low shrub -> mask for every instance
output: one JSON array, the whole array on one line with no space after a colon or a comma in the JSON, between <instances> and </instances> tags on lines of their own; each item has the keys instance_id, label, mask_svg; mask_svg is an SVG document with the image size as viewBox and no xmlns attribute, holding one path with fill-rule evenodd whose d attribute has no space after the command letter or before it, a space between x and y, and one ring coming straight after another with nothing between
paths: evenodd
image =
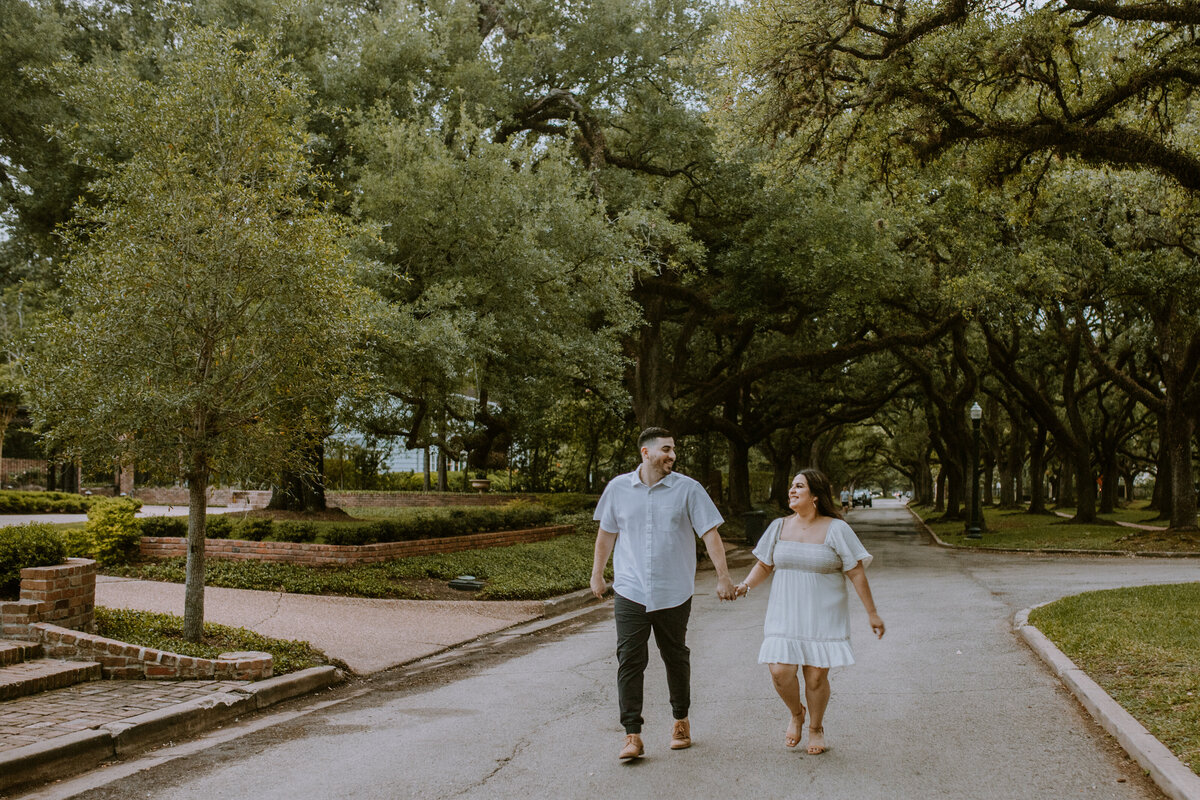
<instances>
[{"instance_id":1,"label":"low shrub","mask_svg":"<svg viewBox=\"0 0 1200 800\"><path fill-rule=\"evenodd\" d=\"M474 533L531 528L553 523L557 513L543 505L526 501L513 501L503 506L475 508L432 508L410 509L396 517L360 522L315 522L300 520L271 520L267 518L214 515L207 518L206 538L215 539L356 545L458 536ZM187 521L185 517L153 517L138 520L139 535L162 537L187 537Z\"/></svg>"},{"instance_id":2,"label":"low shrub","mask_svg":"<svg viewBox=\"0 0 1200 800\"><path fill-rule=\"evenodd\" d=\"M224 539L235 538L232 536L234 529L233 520L223 515L216 515L206 518L205 527L205 537L211 539Z\"/></svg>"},{"instance_id":3,"label":"low shrub","mask_svg":"<svg viewBox=\"0 0 1200 800\"><path fill-rule=\"evenodd\" d=\"M563 514L575 513L584 511L593 512L599 500L599 496L575 492L564 492L539 495L537 499L538 503L550 509L556 513Z\"/></svg>"},{"instance_id":4,"label":"low shrub","mask_svg":"<svg viewBox=\"0 0 1200 800\"><path fill-rule=\"evenodd\" d=\"M68 558L81 558L96 559L96 542L90 532L84 527L80 528L74 527L59 529L58 533L64 544Z\"/></svg>"},{"instance_id":5,"label":"low shrub","mask_svg":"<svg viewBox=\"0 0 1200 800\"><path fill-rule=\"evenodd\" d=\"M556 515L549 508L533 503L516 501L500 507L437 509L415 509L399 517L357 524L340 523L326 526L318 540L326 544L355 545L414 540L424 538L444 538L482 532L525 529L550 524ZM276 538L282 541L297 541L288 539L277 533Z\"/></svg>"},{"instance_id":6,"label":"low shrub","mask_svg":"<svg viewBox=\"0 0 1200 800\"><path fill-rule=\"evenodd\" d=\"M30 491L6 491L0 491L0 513L8 514L25 513L83 513L100 498L90 497L73 493Z\"/></svg>"},{"instance_id":7,"label":"low shrub","mask_svg":"<svg viewBox=\"0 0 1200 800\"><path fill-rule=\"evenodd\" d=\"M0 528L0 597L14 599L19 596L21 569L33 567L51 566L63 563L67 557L64 543L56 530L44 523L31 523Z\"/></svg>"},{"instance_id":8,"label":"low shrub","mask_svg":"<svg viewBox=\"0 0 1200 800\"><path fill-rule=\"evenodd\" d=\"M273 541L305 543L311 543L317 541L319 530L318 526L312 522L302 521L285 520L275 522L271 531L269 538Z\"/></svg>"},{"instance_id":9,"label":"low shrub","mask_svg":"<svg viewBox=\"0 0 1200 800\"><path fill-rule=\"evenodd\" d=\"M249 541L262 541L270 538L273 534L274 526L272 520L265 518L242 517L234 526L234 532L230 538Z\"/></svg>"},{"instance_id":10,"label":"low shrub","mask_svg":"<svg viewBox=\"0 0 1200 800\"><path fill-rule=\"evenodd\" d=\"M98 565L103 568L129 563L138 553L141 535L141 528L136 518L136 513L141 507L141 501L126 497L101 498L88 511L87 533L95 543L95 555Z\"/></svg>"},{"instance_id":11,"label":"low shrub","mask_svg":"<svg viewBox=\"0 0 1200 800\"><path fill-rule=\"evenodd\" d=\"M139 526L141 530L141 535L155 537L186 537L188 521L186 517L175 517L158 516L139 519Z\"/></svg>"}]
</instances>

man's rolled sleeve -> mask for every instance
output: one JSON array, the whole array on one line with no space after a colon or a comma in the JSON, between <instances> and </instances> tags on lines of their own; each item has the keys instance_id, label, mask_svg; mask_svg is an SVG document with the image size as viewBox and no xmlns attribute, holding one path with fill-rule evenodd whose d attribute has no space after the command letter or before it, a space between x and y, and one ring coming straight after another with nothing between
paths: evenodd
<instances>
[{"instance_id":1,"label":"man's rolled sleeve","mask_svg":"<svg viewBox=\"0 0 1200 800\"><path fill-rule=\"evenodd\" d=\"M700 484L694 482L690 487L687 500L689 516L694 530L697 537L701 537L710 530L724 523L724 519L708 494Z\"/></svg>"},{"instance_id":2,"label":"man's rolled sleeve","mask_svg":"<svg viewBox=\"0 0 1200 800\"><path fill-rule=\"evenodd\" d=\"M607 486L596 506L593 519L598 522L601 529L610 533L619 533L620 526L613 500L613 493Z\"/></svg>"}]
</instances>

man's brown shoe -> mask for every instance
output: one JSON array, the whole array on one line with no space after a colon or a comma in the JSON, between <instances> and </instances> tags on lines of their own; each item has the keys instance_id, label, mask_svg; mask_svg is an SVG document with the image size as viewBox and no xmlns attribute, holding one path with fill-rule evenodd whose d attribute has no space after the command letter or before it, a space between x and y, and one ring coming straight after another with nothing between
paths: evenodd
<instances>
[{"instance_id":1,"label":"man's brown shoe","mask_svg":"<svg viewBox=\"0 0 1200 800\"><path fill-rule=\"evenodd\" d=\"M673 727L670 749L676 750L685 749L691 746L692 742L690 735L690 729L689 720L685 718L681 720L676 720Z\"/></svg>"},{"instance_id":2,"label":"man's brown shoe","mask_svg":"<svg viewBox=\"0 0 1200 800\"><path fill-rule=\"evenodd\" d=\"M639 734L634 733L626 734L625 744L618 757L623 760L641 757L644 753L644 748L642 740Z\"/></svg>"}]
</instances>

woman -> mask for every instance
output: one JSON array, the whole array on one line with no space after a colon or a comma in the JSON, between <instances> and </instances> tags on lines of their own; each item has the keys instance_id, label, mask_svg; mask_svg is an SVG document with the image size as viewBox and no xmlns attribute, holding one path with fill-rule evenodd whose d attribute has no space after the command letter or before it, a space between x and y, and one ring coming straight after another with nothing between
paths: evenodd
<instances>
[{"instance_id":1,"label":"woman","mask_svg":"<svg viewBox=\"0 0 1200 800\"><path fill-rule=\"evenodd\" d=\"M764 627L764 641L757 661L768 664L775 688L793 716L785 734L785 746L794 748L801 742L806 710L801 700L798 671L802 666L809 725L808 753L816 755L826 751L822 719L830 696L828 673L831 667L854 664L849 638L847 578L854 587L868 615L871 628L880 639L885 633L884 623L877 613L865 573L871 557L835 506L830 482L818 469L805 469L795 476L789 491L789 506L794 514L771 523L753 552L758 561L744 581L734 588L736 598L744 595L774 572Z\"/></svg>"}]
</instances>

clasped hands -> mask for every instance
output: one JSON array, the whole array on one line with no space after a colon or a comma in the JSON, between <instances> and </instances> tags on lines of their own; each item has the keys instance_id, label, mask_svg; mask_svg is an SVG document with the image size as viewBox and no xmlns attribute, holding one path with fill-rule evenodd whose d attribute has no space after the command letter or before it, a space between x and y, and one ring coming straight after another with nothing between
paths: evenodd
<instances>
[{"instance_id":1,"label":"clasped hands","mask_svg":"<svg viewBox=\"0 0 1200 800\"><path fill-rule=\"evenodd\" d=\"M742 596L745 596L748 592L748 588L743 584L733 585L730 578L718 578L717 595L720 601L733 601Z\"/></svg>"}]
</instances>

